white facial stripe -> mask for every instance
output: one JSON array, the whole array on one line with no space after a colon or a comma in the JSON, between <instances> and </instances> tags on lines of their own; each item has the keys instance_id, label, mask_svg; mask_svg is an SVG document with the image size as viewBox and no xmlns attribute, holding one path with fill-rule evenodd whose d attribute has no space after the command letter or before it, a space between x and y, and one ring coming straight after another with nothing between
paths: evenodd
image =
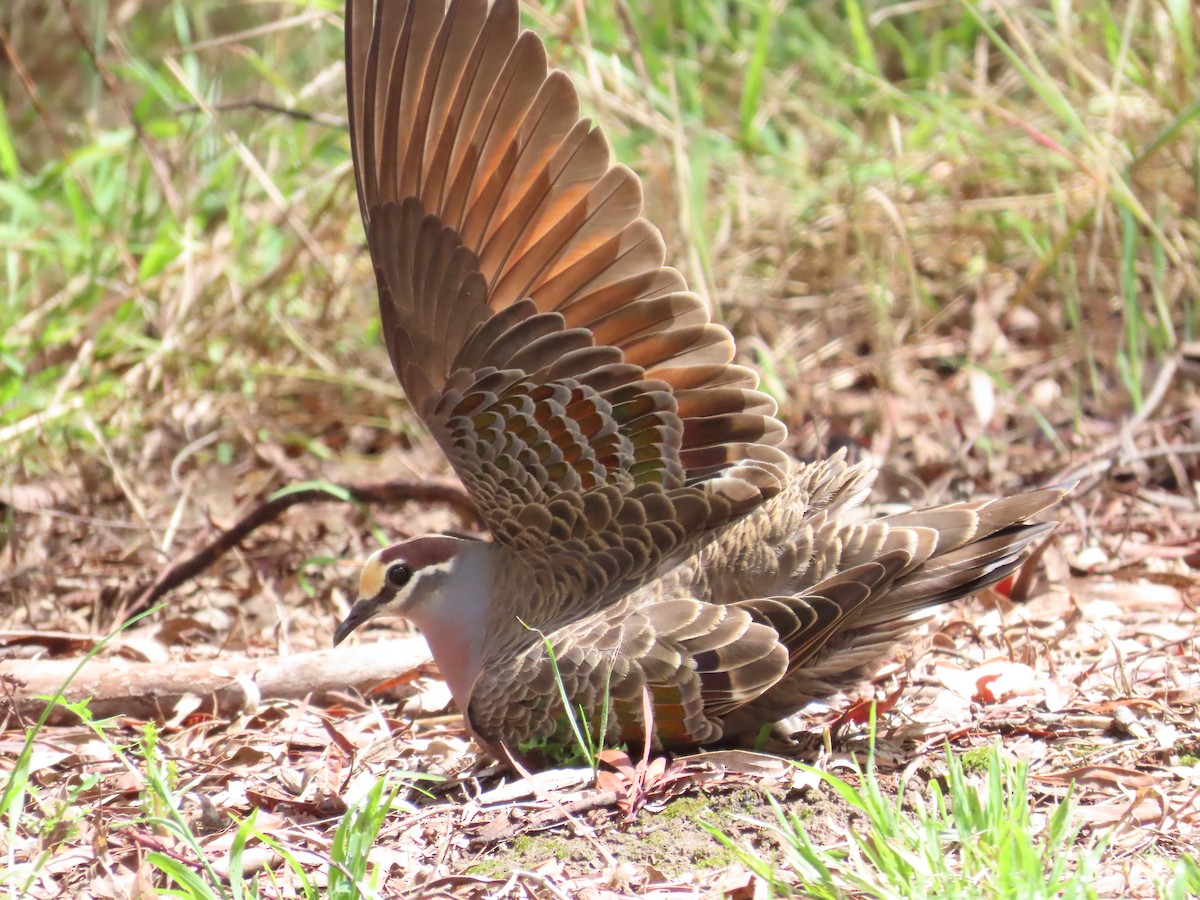
<instances>
[{"instance_id":1,"label":"white facial stripe","mask_svg":"<svg viewBox=\"0 0 1200 900\"><path fill-rule=\"evenodd\" d=\"M426 588L432 586L435 591L437 586L442 580L442 576L447 575L450 569L450 562L427 566L414 572L411 580L406 587L405 594L411 596L416 592L418 583L423 582Z\"/></svg>"}]
</instances>

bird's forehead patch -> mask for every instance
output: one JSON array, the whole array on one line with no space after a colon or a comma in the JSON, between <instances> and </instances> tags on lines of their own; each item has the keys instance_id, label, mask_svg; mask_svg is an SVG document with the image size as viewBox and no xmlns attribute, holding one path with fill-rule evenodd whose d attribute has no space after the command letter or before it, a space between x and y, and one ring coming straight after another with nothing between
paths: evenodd
<instances>
[{"instance_id":1,"label":"bird's forehead patch","mask_svg":"<svg viewBox=\"0 0 1200 900\"><path fill-rule=\"evenodd\" d=\"M369 599L378 596L383 586L385 567L381 561L381 557L373 557L364 564L360 574L359 595L360 599Z\"/></svg>"}]
</instances>

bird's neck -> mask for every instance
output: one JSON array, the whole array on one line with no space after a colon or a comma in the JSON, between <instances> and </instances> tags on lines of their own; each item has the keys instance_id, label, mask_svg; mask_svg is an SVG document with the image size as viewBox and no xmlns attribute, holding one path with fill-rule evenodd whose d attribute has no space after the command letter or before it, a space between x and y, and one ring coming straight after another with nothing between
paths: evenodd
<instances>
[{"instance_id":1,"label":"bird's neck","mask_svg":"<svg viewBox=\"0 0 1200 900\"><path fill-rule=\"evenodd\" d=\"M435 600L419 605L406 614L422 633L460 711L466 715L473 686L482 666L489 621L492 592L496 589L491 545L481 543L472 545L461 554L438 587Z\"/></svg>"}]
</instances>

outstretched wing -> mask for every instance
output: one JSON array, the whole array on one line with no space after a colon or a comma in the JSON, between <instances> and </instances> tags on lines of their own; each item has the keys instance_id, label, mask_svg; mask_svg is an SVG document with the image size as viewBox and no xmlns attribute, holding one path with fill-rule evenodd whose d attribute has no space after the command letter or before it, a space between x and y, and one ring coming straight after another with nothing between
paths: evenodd
<instances>
[{"instance_id":1,"label":"outstretched wing","mask_svg":"<svg viewBox=\"0 0 1200 900\"><path fill-rule=\"evenodd\" d=\"M360 205L378 284L384 334L394 368L413 407L431 428L497 540L525 554L552 575L555 596L600 603L652 575L697 536L757 507L782 488L788 463L776 446L786 433L752 371L730 364L735 350L729 331L711 322L706 305L665 262L661 233L643 218L640 182L630 169L612 165L604 135L580 117L577 93L564 73L548 70L545 51L535 34L520 31L516 0L451 0L348 0L346 20L347 70L352 144Z\"/></svg>"}]
</instances>

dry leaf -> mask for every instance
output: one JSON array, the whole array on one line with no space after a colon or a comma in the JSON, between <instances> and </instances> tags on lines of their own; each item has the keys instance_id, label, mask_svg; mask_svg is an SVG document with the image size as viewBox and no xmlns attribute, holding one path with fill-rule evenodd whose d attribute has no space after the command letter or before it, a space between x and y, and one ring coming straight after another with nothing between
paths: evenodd
<instances>
[{"instance_id":1,"label":"dry leaf","mask_svg":"<svg viewBox=\"0 0 1200 900\"><path fill-rule=\"evenodd\" d=\"M1135 770L1105 765L1086 765L1060 772L1041 774L1031 776L1034 780L1049 784L1066 785L1074 782L1077 787L1084 788L1104 789L1120 788L1134 790L1158 785L1163 780L1159 777Z\"/></svg>"}]
</instances>

